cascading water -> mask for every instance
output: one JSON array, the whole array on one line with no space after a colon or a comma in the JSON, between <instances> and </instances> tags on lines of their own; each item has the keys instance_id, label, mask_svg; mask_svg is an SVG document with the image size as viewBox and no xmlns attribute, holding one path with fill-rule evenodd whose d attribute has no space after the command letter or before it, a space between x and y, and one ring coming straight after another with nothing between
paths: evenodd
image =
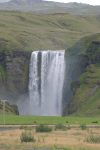
<instances>
[{"instance_id":1,"label":"cascading water","mask_svg":"<svg viewBox=\"0 0 100 150\"><path fill-rule=\"evenodd\" d=\"M65 69L65 51L63 50L59 51L55 50L57 51L47 50L49 51L36 51L32 52L31 57L30 63L29 82L29 89L30 107L30 115L51 116L61 116L62 114L62 96L64 79Z\"/></svg>"}]
</instances>

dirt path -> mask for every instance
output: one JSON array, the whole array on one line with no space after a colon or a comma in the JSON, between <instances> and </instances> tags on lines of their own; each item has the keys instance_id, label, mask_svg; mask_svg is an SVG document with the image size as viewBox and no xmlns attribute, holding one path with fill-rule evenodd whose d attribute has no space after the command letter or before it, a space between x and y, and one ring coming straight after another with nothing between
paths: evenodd
<instances>
[{"instance_id":1,"label":"dirt path","mask_svg":"<svg viewBox=\"0 0 100 150\"><path fill-rule=\"evenodd\" d=\"M20 127L21 125L22 124L18 125L5 125L5 127ZM33 127L38 126L40 124L36 124L26 125L24 123L24 126ZM72 124L74 125L70 125L70 127L80 127L80 125L76 124ZM88 127L96 127L100 126L100 125L85 125ZM55 124L48 124L48 126L55 127ZM3 127L3 125L0 125L0 127ZM64 126L69 126L67 125L66 125Z\"/></svg>"}]
</instances>

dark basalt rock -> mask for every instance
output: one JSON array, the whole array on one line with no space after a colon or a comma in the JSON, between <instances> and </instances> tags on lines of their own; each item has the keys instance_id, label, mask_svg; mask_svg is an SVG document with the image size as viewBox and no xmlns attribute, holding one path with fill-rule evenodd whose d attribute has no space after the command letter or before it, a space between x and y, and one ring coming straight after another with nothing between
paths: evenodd
<instances>
[{"instance_id":1,"label":"dark basalt rock","mask_svg":"<svg viewBox=\"0 0 100 150\"><path fill-rule=\"evenodd\" d=\"M25 51L21 52L19 51L16 51L12 52L12 56L11 54L7 54L6 57L6 69L8 77L6 80L6 88L7 90L11 90L11 92L13 87L14 91L20 94L27 92L28 88L27 90L28 86L27 87L28 83L28 78L29 66L30 56L31 56L29 52L23 52Z\"/></svg>"},{"instance_id":2,"label":"dark basalt rock","mask_svg":"<svg viewBox=\"0 0 100 150\"><path fill-rule=\"evenodd\" d=\"M38 123L36 122L34 121L34 123Z\"/></svg>"},{"instance_id":3,"label":"dark basalt rock","mask_svg":"<svg viewBox=\"0 0 100 150\"><path fill-rule=\"evenodd\" d=\"M100 46L100 41L92 41L92 44L96 44Z\"/></svg>"},{"instance_id":4,"label":"dark basalt rock","mask_svg":"<svg viewBox=\"0 0 100 150\"><path fill-rule=\"evenodd\" d=\"M2 87L6 89L4 90L7 91L7 96L5 98L9 99L9 97L11 101L14 100L18 99L18 98L21 94L29 92L28 91L29 74L29 66L30 62L31 52L26 52L22 50L16 50L11 53L7 52L2 53L2 55L0 55L1 64L3 65L6 73L5 83L2 86L2 83L0 83L1 87L0 85L0 91ZM2 97L4 97L0 95L0 99ZM0 94L2 93L4 92L0 92Z\"/></svg>"},{"instance_id":5,"label":"dark basalt rock","mask_svg":"<svg viewBox=\"0 0 100 150\"><path fill-rule=\"evenodd\" d=\"M73 93L74 96L75 94L75 93L78 87L79 88L81 84L81 82L77 80L78 81L73 81L71 84L71 89Z\"/></svg>"},{"instance_id":6,"label":"dark basalt rock","mask_svg":"<svg viewBox=\"0 0 100 150\"><path fill-rule=\"evenodd\" d=\"M90 122L93 123L98 123L98 121L93 121L95 122Z\"/></svg>"}]
</instances>

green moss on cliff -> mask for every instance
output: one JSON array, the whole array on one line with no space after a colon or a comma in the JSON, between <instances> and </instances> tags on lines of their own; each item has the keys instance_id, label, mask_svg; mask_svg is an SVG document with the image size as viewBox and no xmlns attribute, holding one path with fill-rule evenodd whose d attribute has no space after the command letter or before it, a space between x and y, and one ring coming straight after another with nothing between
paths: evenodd
<instances>
[{"instance_id":1,"label":"green moss on cliff","mask_svg":"<svg viewBox=\"0 0 100 150\"><path fill-rule=\"evenodd\" d=\"M99 42L95 41L94 43L94 41L90 43L87 48L86 55L88 57L89 61L89 63L93 63L94 64L98 62L100 62L100 42L98 41Z\"/></svg>"},{"instance_id":2,"label":"green moss on cliff","mask_svg":"<svg viewBox=\"0 0 100 150\"><path fill-rule=\"evenodd\" d=\"M0 64L0 82L1 84L5 84L6 74L6 72L4 66Z\"/></svg>"},{"instance_id":3,"label":"green moss on cliff","mask_svg":"<svg viewBox=\"0 0 100 150\"><path fill-rule=\"evenodd\" d=\"M67 105L63 112L63 116L69 115L74 116L86 117L87 116L95 116L95 117L99 115L100 117L100 110L98 106L100 106L99 102L100 100L100 95L98 94L100 91L100 33L97 33L83 38L79 41L71 48L69 50L69 54L75 55L79 55L83 53L86 57L87 59L87 63L86 72L81 75L77 80L72 82L71 87L72 90L74 95L70 102ZM80 84L80 86L77 86L78 81Z\"/></svg>"},{"instance_id":4,"label":"green moss on cliff","mask_svg":"<svg viewBox=\"0 0 100 150\"><path fill-rule=\"evenodd\" d=\"M86 72L81 75L78 79L77 81L81 82L80 87L78 87L75 93L75 94L67 106L63 113L63 116L69 115L73 116L77 116L84 117L89 116L96 117L100 116L100 109L98 107L100 104L100 93L99 95L100 91L100 65L99 63L94 65L92 64L91 64L86 68ZM76 86L75 84L74 86Z\"/></svg>"},{"instance_id":5,"label":"green moss on cliff","mask_svg":"<svg viewBox=\"0 0 100 150\"><path fill-rule=\"evenodd\" d=\"M21 74L21 78L20 79L23 85L23 89L24 89L25 83L27 79L29 67L29 64L26 64L25 66L24 62L20 61L20 63L23 67L24 68L24 72L18 73ZM24 90L24 92L25 92L25 91Z\"/></svg>"}]
</instances>

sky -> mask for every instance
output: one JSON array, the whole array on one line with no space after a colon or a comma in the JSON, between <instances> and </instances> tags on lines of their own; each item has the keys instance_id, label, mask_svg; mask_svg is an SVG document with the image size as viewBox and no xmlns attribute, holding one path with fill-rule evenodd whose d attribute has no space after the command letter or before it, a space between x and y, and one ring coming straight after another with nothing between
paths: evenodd
<instances>
[{"instance_id":1,"label":"sky","mask_svg":"<svg viewBox=\"0 0 100 150\"><path fill-rule=\"evenodd\" d=\"M9 0L0 0L1 3L11 1Z\"/></svg>"},{"instance_id":2,"label":"sky","mask_svg":"<svg viewBox=\"0 0 100 150\"><path fill-rule=\"evenodd\" d=\"M100 0L46 0L49 1L62 2L66 3L71 2L84 3L92 5L100 5Z\"/></svg>"},{"instance_id":3,"label":"sky","mask_svg":"<svg viewBox=\"0 0 100 150\"><path fill-rule=\"evenodd\" d=\"M100 5L100 0L47 0L45 1L50 1L61 2L65 3L72 2L84 3L92 5ZM6 2L11 0L0 0L0 2Z\"/></svg>"}]
</instances>

